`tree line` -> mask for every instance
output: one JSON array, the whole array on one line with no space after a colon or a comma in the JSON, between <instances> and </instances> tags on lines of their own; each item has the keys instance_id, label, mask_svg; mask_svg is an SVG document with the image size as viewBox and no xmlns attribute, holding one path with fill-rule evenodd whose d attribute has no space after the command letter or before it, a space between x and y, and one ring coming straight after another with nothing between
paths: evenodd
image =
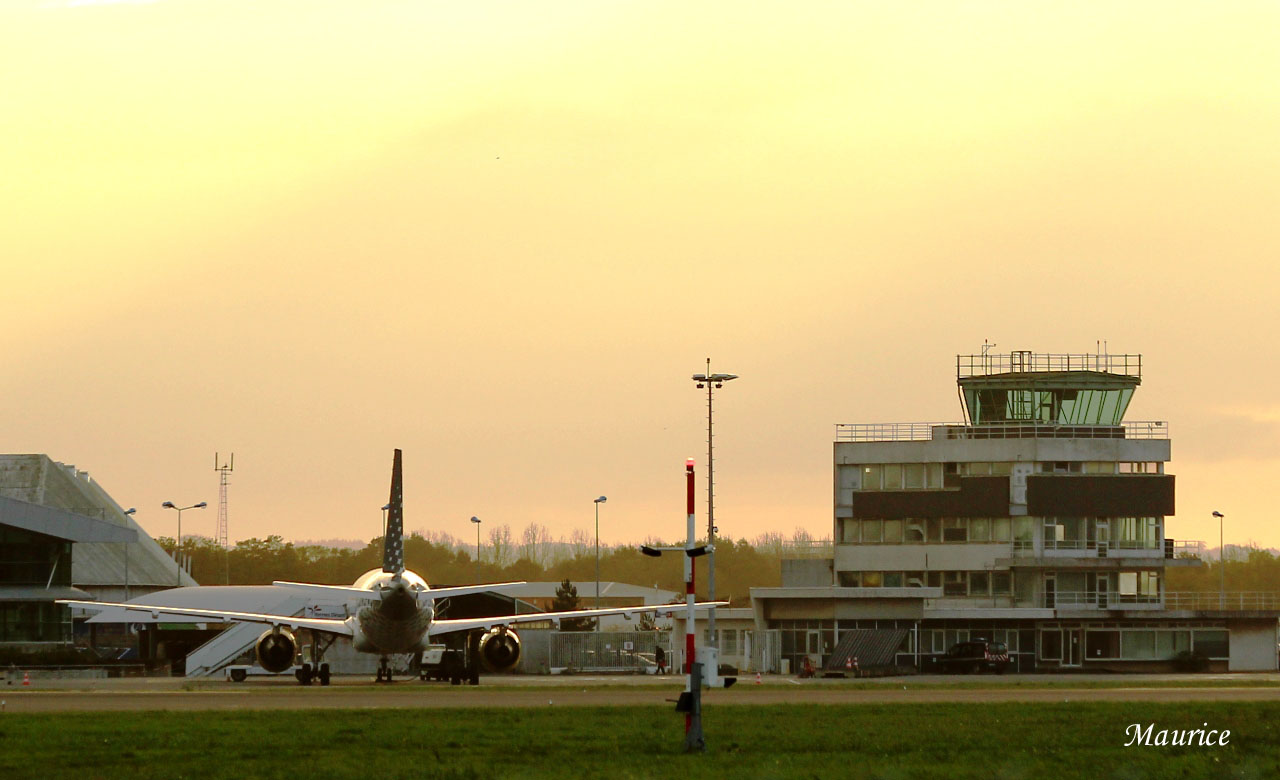
<instances>
[{"instance_id":1,"label":"tree line","mask_svg":"<svg viewBox=\"0 0 1280 780\"><path fill-rule=\"evenodd\" d=\"M483 546L478 561L475 547L448 536L411 533L404 538L404 565L436 586L503 581L593 581L596 576L595 546L573 536L566 542L548 542L544 530L537 529L516 539L499 528L492 544ZM256 585L281 580L350 585L363 573L382 566L383 540L378 536L359 549L312 545L297 545L274 535L238 541L226 551L209 537L183 536L182 551L194 580L205 585ZM773 532L750 540L716 539L717 599L732 601L733 606L748 606L750 587L775 587L781 584L781 561L785 549L822 542L800 528L789 538ZM600 579L684 593L682 561L678 554L654 558L641 555L638 545L600 546ZM697 560L697 595L706 598L705 557ZM160 536L156 541L172 555L174 539ZM645 543L658 545L673 544L652 538Z\"/></svg>"}]
</instances>

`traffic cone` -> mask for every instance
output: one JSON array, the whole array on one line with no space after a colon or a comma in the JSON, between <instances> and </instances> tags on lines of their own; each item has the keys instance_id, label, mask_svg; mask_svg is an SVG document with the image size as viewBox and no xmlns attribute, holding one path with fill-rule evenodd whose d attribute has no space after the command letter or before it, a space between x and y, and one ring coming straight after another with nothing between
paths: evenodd
<instances>
[{"instance_id":1,"label":"traffic cone","mask_svg":"<svg viewBox=\"0 0 1280 780\"><path fill-rule=\"evenodd\" d=\"M758 685L762 684L761 676L761 672L757 672L755 676L755 684Z\"/></svg>"},{"instance_id":2,"label":"traffic cone","mask_svg":"<svg viewBox=\"0 0 1280 780\"><path fill-rule=\"evenodd\" d=\"M846 670L852 670L854 665L853 664L853 657L846 658Z\"/></svg>"},{"instance_id":3,"label":"traffic cone","mask_svg":"<svg viewBox=\"0 0 1280 780\"><path fill-rule=\"evenodd\" d=\"M31 685L30 681L29 672L24 671L23 676L23 680L22 685L28 687Z\"/></svg>"}]
</instances>

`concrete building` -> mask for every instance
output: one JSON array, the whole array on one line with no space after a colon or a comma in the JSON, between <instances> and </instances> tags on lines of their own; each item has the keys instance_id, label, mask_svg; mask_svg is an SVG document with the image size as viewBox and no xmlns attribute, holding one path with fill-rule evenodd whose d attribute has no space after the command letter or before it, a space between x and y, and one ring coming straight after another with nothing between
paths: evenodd
<instances>
[{"instance_id":1,"label":"concrete building","mask_svg":"<svg viewBox=\"0 0 1280 780\"><path fill-rule=\"evenodd\" d=\"M905 631L895 663L923 668L957 642L979 637L1007 643L1016 671L1171 668L1180 654L1201 656L1215 670L1276 670L1278 598L1276 594L1178 594L1165 589L1166 569L1202 565L1203 543L1166 539L1164 519L1174 513L1175 477L1167 472L1171 445L1166 422L1125 420L1126 409L1141 381L1141 355L1012 353L957 356L956 371L964 423L839 424L834 445L834 547L784 563L782 587L751 590L758 629L778 631L779 655L795 667L806 656L825 663L844 632L854 629Z\"/></svg>"}]
</instances>

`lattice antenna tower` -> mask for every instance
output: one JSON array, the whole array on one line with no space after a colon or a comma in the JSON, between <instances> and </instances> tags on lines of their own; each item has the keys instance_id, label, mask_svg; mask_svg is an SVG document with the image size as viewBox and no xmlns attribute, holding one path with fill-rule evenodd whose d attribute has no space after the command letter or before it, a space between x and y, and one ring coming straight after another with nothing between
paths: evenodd
<instances>
[{"instance_id":1,"label":"lattice antenna tower","mask_svg":"<svg viewBox=\"0 0 1280 780\"><path fill-rule=\"evenodd\" d=\"M229 477L234 467L234 453L231 453L229 459L223 461L217 452L215 454L215 469L219 474L219 499L216 543L225 550L229 548L228 533L228 493Z\"/></svg>"}]
</instances>

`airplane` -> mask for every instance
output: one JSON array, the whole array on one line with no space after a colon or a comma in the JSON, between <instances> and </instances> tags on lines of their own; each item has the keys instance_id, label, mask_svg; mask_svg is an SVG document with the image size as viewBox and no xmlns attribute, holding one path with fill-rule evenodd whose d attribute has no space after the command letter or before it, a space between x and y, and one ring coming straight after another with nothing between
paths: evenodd
<instances>
[{"instance_id":1,"label":"airplane","mask_svg":"<svg viewBox=\"0 0 1280 780\"><path fill-rule=\"evenodd\" d=\"M480 665L492 672L505 672L517 666L522 648L514 624L551 621L557 626L565 619L674 612L686 608L685 604L651 605L459 619L436 619L436 602L442 599L478 592L498 592L525 584L519 581L432 589L420 575L404 568L403 549L402 453L398 448L394 453L382 568L364 573L350 587L277 581L272 584L304 594L361 603L355 614L339 619L123 603L64 600L56 602L93 611L114 609L150 614L153 620L163 615L260 624L270 626L254 644L258 665L268 672L280 673L293 666L299 643L292 632L312 631L312 664L306 663L296 672L299 682L308 686L315 678L322 685L330 684L329 664L321 663L323 651L339 636L349 637L356 651L380 655L376 682L392 682L391 655L424 652L433 639L465 633L470 657L464 668L471 684L477 685ZM452 683L460 684L463 670L456 663L451 670ZM697 602L694 609L703 610L729 602ZM319 647L318 634L329 635L329 644Z\"/></svg>"}]
</instances>

